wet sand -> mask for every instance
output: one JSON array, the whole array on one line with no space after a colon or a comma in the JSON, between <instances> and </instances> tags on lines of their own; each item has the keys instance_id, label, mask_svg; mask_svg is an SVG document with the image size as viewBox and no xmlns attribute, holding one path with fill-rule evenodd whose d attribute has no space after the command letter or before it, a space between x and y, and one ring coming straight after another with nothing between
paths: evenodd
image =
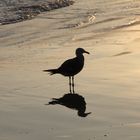
<instances>
[{"instance_id":1,"label":"wet sand","mask_svg":"<svg viewBox=\"0 0 140 140\"><path fill-rule=\"evenodd\" d=\"M57 25L47 14L47 24L45 14L43 14L37 18L33 20L11 25L7 25L0 28L2 32L0 42L0 68L0 112L1 116L0 123L0 139L5 140L26 140L24 139L37 140L39 139L44 140L60 140L64 139L73 140L101 140L105 139L112 140L139 140L140 136L139 132L140 126L139 113L140 107L140 60L140 26L139 24L119 29L113 30L104 35L104 34L92 36L93 35L87 33L83 34L77 33L76 30L68 30L66 29L58 30L62 23ZM76 81L75 89L78 94L83 96L87 104L87 112L91 112L93 113L84 118L77 116L77 111L59 105L49 106L45 105L53 98L58 98L67 93L69 89L68 84L68 78L58 75L51 76L41 71L44 69L51 68L59 66L66 59L74 57L75 49L78 47L82 47L89 51L91 55L85 55L85 66L82 72L76 76L75 83ZM47 32L42 31L46 28L51 28L50 25L56 24L55 29L55 37L53 33L47 36ZM54 11L49 14L50 14L58 13ZM36 32L36 36L31 36ZM63 9L57 12L63 12ZM45 33L43 37L41 32Z\"/></svg>"}]
</instances>

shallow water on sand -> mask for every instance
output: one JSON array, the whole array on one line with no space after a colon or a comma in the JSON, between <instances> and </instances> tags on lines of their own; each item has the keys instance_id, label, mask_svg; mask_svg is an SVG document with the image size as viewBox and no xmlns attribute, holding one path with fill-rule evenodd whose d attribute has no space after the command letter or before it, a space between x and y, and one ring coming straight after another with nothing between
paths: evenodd
<instances>
[{"instance_id":1,"label":"shallow water on sand","mask_svg":"<svg viewBox=\"0 0 140 140\"><path fill-rule=\"evenodd\" d=\"M49 139L50 140L79 140L101 140L105 139L112 140L139 140L140 136L139 132L140 124L139 118L140 114L140 105L139 101L140 97L140 89L139 85L140 81L140 47L139 49L140 41L140 16L140 0L110 0L86 1L76 1L74 5L61 9L38 15L35 19L19 23L0 26L0 112L1 116L0 123L0 139L5 140L21 140L25 139L36 140L40 139L43 140ZM74 57L76 47L81 47L90 52L90 55L85 55L85 65L83 70L75 78L75 92L84 97L86 104L86 112L93 112L85 118L77 116L77 110L70 109L61 105L45 105L53 98L59 98L68 93L69 89L68 84L68 78L58 75L51 76L41 71L44 69L55 68L65 60Z\"/></svg>"}]
</instances>

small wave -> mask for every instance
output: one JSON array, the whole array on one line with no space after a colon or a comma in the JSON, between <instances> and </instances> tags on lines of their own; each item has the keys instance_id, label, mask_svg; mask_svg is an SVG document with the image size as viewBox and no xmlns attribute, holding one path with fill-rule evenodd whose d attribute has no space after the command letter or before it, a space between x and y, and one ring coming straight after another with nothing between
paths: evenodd
<instances>
[{"instance_id":1,"label":"small wave","mask_svg":"<svg viewBox=\"0 0 140 140\"><path fill-rule=\"evenodd\" d=\"M75 28L76 27L79 28L85 26L89 24L92 24L94 22L95 18L95 16L93 15L89 15L85 21L81 21L80 23L76 24Z\"/></svg>"},{"instance_id":2,"label":"small wave","mask_svg":"<svg viewBox=\"0 0 140 140\"><path fill-rule=\"evenodd\" d=\"M115 26L117 27L112 27L112 29L120 29L132 26L140 24L140 20L139 19L135 19L133 20L132 20L129 22L123 25Z\"/></svg>"},{"instance_id":3,"label":"small wave","mask_svg":"<svg viewBox=\"0 0 140 140\"><path fill-rule=\"evenodd\" d=\"M95 23L96 24L100 24L110 22L123 19L122 17L110 17L112 18L104 19Z\"/></svg>"},{"instance_id":4,"label":"small wave","mask_svg":"<svg viewBox=\"0 0 140 140\"><path fill-rule=\"evenodd\" d=\"M65 27L66 28L80 28L91 24L94 23L96 17L93 15L88 15L86 19L77 23L73 24L70 24Z\"/></svg>"},{"instance_id":5,"label":"small wave","mask_svg":"<svg viewBox=\"0 0 140 140\"><path fill-rule=\"evenodd\" d=\"M114 55L112 56L117 56L126 55L131 53L133 52L127 51L126 52L122 52Z\"/></svg>"}]
</instances>

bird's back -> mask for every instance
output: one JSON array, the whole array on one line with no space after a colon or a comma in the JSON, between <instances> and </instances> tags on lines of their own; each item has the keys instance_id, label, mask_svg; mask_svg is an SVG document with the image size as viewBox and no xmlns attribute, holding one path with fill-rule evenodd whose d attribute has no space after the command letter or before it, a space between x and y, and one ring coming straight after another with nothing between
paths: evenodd
<instances>
[{"instance_id":1,"label":"bird's back","mask_svg":"<svg viewBox=\"0 0 140 140\"><path fill-rule=\"evenodd\" d=\"M67 60L58 68L59 73L60 73L65 76L73 76L80 72L82 69L84 65L84 57L82 58L75 57L75 58Z\"/></svg>"}]
</instances>

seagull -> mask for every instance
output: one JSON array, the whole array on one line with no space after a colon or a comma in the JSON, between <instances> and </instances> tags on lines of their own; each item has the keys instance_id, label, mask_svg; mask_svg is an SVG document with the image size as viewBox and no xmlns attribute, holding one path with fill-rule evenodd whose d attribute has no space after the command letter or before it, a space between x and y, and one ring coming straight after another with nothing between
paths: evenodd
<instances>
[{"instance_id":1,"label":"seagull","mask_svg":"<svg viewBox=\"0 0 140 140\"><path fill-rule=\"evenodd\" d=\"M85 53L89 54L90 53L86 51L82 48L77 48L75 53L76 55L77 56L71 59L66 60L63 64L62 62L62 65L59 65L61 66L55 69L42 70L45 72L50 72L50 75L57 74L61 74L61 75L69 77L69 83L70 93L73 93L71 92L75 93L74 88L74 76L80 72L83 68L84 64L84 58L83 53Z\"/></svg>"}]
</instances>

